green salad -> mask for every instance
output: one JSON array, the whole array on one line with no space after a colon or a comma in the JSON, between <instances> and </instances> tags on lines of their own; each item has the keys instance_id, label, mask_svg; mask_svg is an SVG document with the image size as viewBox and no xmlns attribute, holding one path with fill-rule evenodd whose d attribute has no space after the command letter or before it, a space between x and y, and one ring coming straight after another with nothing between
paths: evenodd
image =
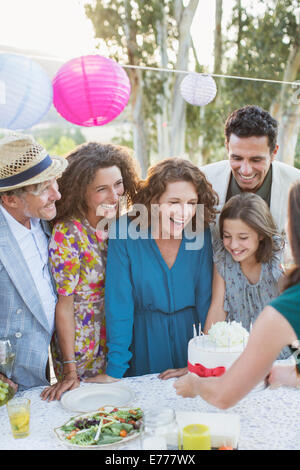
<instances>
[{"instance_id":1,"label":"green salad","mask_svg":"<svg viewBox=\"0 0 300 470\"><path fill-rule=\"evenodd\" d=\"M94 413L87 415L77 416L58 429L63 432L63 439L72 444L83 446L104 445L116 443L121 441L128 437L139 433L141 428L143 414L140 408L130 409L105 407Z\"/></svg>"}]
</instances>

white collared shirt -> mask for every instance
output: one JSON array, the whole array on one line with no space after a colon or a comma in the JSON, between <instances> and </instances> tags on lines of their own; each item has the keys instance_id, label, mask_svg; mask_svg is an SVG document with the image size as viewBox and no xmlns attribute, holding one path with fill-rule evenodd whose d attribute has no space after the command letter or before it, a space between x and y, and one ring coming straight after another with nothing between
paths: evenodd
<instances>
[{"instance_id":1,"label":"white collared shirt","mask_svg":"<svg viewBox=\"0 0 300 470\"><path fill-rule=\"evenodd\" d=\"M29 229L15 219L12 215L7 212L0 203L0 209L2 212L13 235L17 242L27 264L41 299L45 314L52 332L54 331L54 325L56 298L51 281L48 265L48 241L40 223L40 219L36 218L31 218L30 220L31 228Z\"/></svg>"}]
</instances>

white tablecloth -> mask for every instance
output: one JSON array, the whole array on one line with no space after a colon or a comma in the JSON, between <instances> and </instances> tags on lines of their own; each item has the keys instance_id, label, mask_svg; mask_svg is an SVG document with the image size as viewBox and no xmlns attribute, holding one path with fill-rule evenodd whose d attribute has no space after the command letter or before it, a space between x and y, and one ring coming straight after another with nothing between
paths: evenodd
<instances>
[{"instance_id":1,"label":"white tablecloth","mask_svg":"<svg viewBox=\"0 0 300 470\"><path fill-rule=\"evenodd\" d=\"M300 448L300 390L283 387L273 390L267 389L249 394L235 406L226 411L221 411L205 402L200 397L192 398L183 398L177 395L173 385L175 379L164 381L158 379L157 375L147 375L142 377L122 379L122 383L132 389L135 393L134 403L130 404L146 409L160 405L164 405L179 411L194 411L216 413L236 413L240 416L241 428L238 449L274 449L291 450ZM68 449L57 438L53 430L78 413L73 413L64 409L60 402L46 402L41 400L40 395L43 387L37 387L18 394L31 399L31 419L30 434L27 438L15 440L12 436L5 405L0 408L0 449L30 450L34 449L45 450L64 450ZM135 440L118 449L130 450L138 448ZM90 384L82 384L81 387L88 387Z\"/></svg>"}]
</instances>

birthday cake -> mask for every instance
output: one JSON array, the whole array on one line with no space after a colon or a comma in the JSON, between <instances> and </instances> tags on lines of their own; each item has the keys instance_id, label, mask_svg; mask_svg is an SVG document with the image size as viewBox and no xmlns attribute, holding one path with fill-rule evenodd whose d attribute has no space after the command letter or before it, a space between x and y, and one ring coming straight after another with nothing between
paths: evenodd
<instances>
[{"instance_id":1,"label":"birthday cake","mask_svg":"<svg viewBox=\"0 0 300 470\"><path fill-rule=\"evenodd\" d=\"M221 321L215 324L211 327L207 335L201 333L190 340L188 346L188 370L202 377L220 376L226 372L238 358L243 351L247 343L249 335L247 331L241 324L234 321L230 322Z\"/></svg>"}]
</instances>

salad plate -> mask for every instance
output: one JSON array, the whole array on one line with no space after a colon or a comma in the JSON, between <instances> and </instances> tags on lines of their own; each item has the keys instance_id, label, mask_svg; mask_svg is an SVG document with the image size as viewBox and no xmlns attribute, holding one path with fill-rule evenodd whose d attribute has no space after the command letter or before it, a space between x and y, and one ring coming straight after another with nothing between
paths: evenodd
<instances>
[{"instance_id":1,"label":"salad plate","mask_svg":"<svg viewBox=\"0 0 300 470\"><path fill-rule=\"evenodd\" d=\"M62 406L67 410L82 413L91 412L97 410L101 407L106 406L120 407L128 405L132 402L135 396L134 392L129 387L116 383L114 384L92 384L72 390L63 394L61 401Z\"/></svg>"},{"instance_id":2,"label":"salad plate","mask_svg":"<svg viewBox=\"0 0 300 470\"><path fill-rule=\"evenodd\" d=\"M69 447L85 449L103 449L124 444L128 441L137 438L140 434L142 427L142 420L143 414L141 408L132 408L105 406L96 411L79 415L72 418L60 427L54 429L55 434L59 440Z\"/></svg>"}]
</instances>

